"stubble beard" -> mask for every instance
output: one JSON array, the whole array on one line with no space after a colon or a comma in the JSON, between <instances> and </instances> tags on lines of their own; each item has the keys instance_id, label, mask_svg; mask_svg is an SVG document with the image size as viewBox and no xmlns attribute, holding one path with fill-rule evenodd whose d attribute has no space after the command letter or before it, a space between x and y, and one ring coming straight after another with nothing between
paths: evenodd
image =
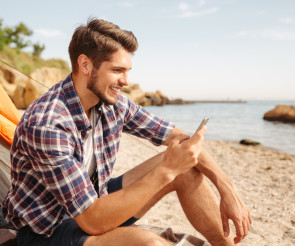
<instances>
[{"instance_id":1,"label":"stubble beard","mask_svg":"<svg viewBox=\"0 0 295 246\"><path fill-rule=\"evenodd\" d=\"M98 79L99 79L97 74L96 71L92 71L91 74L89 82L88 80L87 88L95 94L99 99L101 101L108 105L112 105L116 104L116 99L111 100L111 99L107 97L108 96L104 94L103 91L102 91L98 89L102 87L97 86L95 86L99 84Z\"/></svg>"}]
</instances>

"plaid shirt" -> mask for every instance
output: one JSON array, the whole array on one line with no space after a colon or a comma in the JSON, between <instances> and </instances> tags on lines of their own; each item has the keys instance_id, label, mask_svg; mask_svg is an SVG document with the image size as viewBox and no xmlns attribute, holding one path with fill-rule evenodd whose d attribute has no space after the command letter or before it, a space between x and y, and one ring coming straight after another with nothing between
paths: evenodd
<instances>
[{"instance_id":1,"label":"plaid shirt","mask_svg":"<svg viewBox=\"0 0 295 246\"><path fill-rule=\"evenodd\" d=\"M97 165L96 180L93 185L83 165L83 140L87 137L92 126L83 109L70 75L65 80L58 83L29 107L18 124L11 150L11 176L12 186L3 203L3 213L5 217L16 229L29 225L34 232L48 236L52 234L55 228L62 220L65 214L74 217L81 213L94 202L97 197L107 195L107 186L117 155L121 133L125 132L148 139L156 145L162 144L167 138L173 129L173 125L154 116L122 95L119 96L116 104L112 106L102 103L96 106L99 113L99 119L95 128L94 139L94 153ZM99 188L96 192L94 185Z\"/></svg>"}]
</instances>

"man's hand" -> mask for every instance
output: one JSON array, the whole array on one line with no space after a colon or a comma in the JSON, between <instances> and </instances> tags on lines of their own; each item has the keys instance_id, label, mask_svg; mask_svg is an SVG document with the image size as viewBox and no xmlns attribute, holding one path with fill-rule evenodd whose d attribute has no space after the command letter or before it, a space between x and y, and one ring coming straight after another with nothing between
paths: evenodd
<instances>
[{"instance_id":1,"label":"man's hand","mask_svg":"<svg viewBox=\"0 0 295 246\"><path fill-rule=\"evenodd\" d=\"M246 207L244 203L235 190L233 190L232 193L227 192L222 197L221 195L220 208L221 216L223 227L224 234L227 238L230 232L229 223L229 219L233 221L236 231L236 236L234 239L235 244L239 243L247 234L250 229L250 226L252 222L249 209Z\"/></svg>"},{"instance_id":2,"label":"man's hand","mask_svg":"<svg viewBox=\"0 0 295 246\"><path fill-rule=\"evenodd\" d=\"M162 165L165 166L174 177L186 172L190 169L197 165L198 161L198 157L201 150L201 146L203 141L203 136L206 130L206 126L204 126L191 137L185 134L181 134L172 139L169 144L164 154L164 160Z\"/></svg>"}]
</instances>

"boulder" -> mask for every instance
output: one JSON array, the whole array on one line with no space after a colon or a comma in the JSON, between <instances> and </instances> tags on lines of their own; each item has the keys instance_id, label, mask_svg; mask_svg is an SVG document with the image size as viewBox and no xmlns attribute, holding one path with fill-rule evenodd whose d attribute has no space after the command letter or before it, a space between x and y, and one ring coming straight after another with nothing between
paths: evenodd
<instances>
[{"instance_id":1,"label":"boulder","mask_svg":"<svg viewBox=\"0 0 295 246\"><path fill-rule=\"evenodd\" d=\"M0 79L0 83L3 87L4 89L7 93L10 98L12 98L13 95L16 88L16 84L12 84L7 81L6 80L4 77L5 76L1 76L2 75L4 75L0 73Z\"/></svg>"},{"instance_id":2,"label":"boulder","mask_svg":"<svg viewBox=\"0 0 295 246\"><path fill-rule=\"evenodd\" d=\"M14 93L11 98L14 104L17 109L25 109L29 106L25 104L25 93L26 87L24 85L20 84L18 85L16 85L16 87L14 91Z\"/></svg>"},{"instance_id":3,"label":"boulder","mask_svg":"<svg viewBox=\"0 0 295 246\"><path fill-rule=\"evenodd\" d=\"M275 108L265 113L263 119L265 120L272 121L291 122L295 122L295 105L277 105Z\"/></svg>"},{"instance_id":4,"label":"boulder","mask_svg":"<svg viewBox=\"0 0 295 246\"><path fill-rule=\"evenodd\" d=\"M168 102L168 98L160 91L152 92L146 92L146 93L142 90L138 84L130 84L129 86L125 87L122 88L122 93L128 97L129 99L142 106L152 106L150 105L160 106L164 105Z\"/></svg>"},{"instance_id":5,"label":"boulder","mask_svg":"<svg viewBox=\"0 0 295 246\"><path fill-rule=\"evenodd\" d=\"M248 139L242 139L240 142L240 144L249 146L253 146L260 145L260 143L259 142Z\"/></svg>"},{"instance_id":6,"label":"boulder","mask_svg":"<svg viewBox=\"0 0 295 246\"><path fill-rule=\"evenodd\" d=\"M0 74L8 83L13 84L21 84L25 85L26 81L27 81L27 77L25 75L18 71L8 66L2 66L1 64L0 69L1 73Z\"/></svg>"},{"instance_id":7,"label":"boulder","mask_svg":"<svg viewBox=\"0 0 295 246\"><path fill-rule=\"evenodd\" d=\"M56 68L42 67L44 68L38 69L29 76L33 79L27 79L27 81L24 94L24 107L20 107L23 108L27 108L31 103L37 99L42 95L47 92L50 88L62 79L63 77L62 73L60 69Z\"/></svg>"},{"instance_id":8,"label":"boulder","mask_svg":"<svg viewBox=\"0 0 295 246\"><path fill-rule=\"evenodd\" d=\"M27 77L21 73L14 69L8 66L4 66L0 65L0 83L3 87L11 99L12 99L15 93L15 91L17 87L17 85L20 85L25 86L27 79Z\"/></svg>"},{"instance_id":9,"label":"boulder","mask_svg":"<svg viewBox=\"0 0 295 246\"><path fill-rule=\"evenodd\" d=\"M161 91L158 91L154 92L146 92L144 96L145 96L146 100L146 104L148 104L149 105L144 105L142 106L147 106L151 105L156 106L162 106L166 104L168 100L169 99L165 96L163 94Z\"/></svg>"},{"instance_id":10,"label":"boulder","mask_svg":"<svg viewBox=\"0 0 295 246\"><path fill-rule=\"evenodd\" d=\"M131 85L122 88L122 93L128 97L131 100L139 104L142 102L144 95L145 94L138 84L129 84Z\"/></svg>"}]
</instances>

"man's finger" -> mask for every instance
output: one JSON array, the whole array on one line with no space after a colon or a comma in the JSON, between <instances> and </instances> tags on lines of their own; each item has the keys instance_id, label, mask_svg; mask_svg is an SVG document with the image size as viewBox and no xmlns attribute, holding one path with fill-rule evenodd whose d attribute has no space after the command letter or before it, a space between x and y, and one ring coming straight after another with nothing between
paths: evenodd
<instances>
[{"instance_id":1,"label":"man's finger","mask_svg":"<svg viewBox=\"0 0 295 246\"><path fill-rule=\"evenodd\" d=\"M192 135L192 138L191 136L190 141L195 142L200 141L198 140L202 140L203 136L205 133L207 128L205 127L207 126L203 126L200 130L196 131L194 135Z\"/></svg>"},{"instance_id":2,"label":"man's finger","mask_svg":"<svg viewBox=\"0 0 295 246\"><path fill-rule=\"evenodd\" d=\"M251 214L249 210L248 209L248 213L249 225L249 229L251 227L252 221Z\"/></svg>"},{"instance_id":3,"label":"man's finger","mask_svg":"<svg viewBox=\"0 0 295 246\"><path fill-rule=\"evenodd\" d=\"M222 216L222 224L225 238L226 237L228 237L230 232L229 224L228 219L226 216Z\"/></svg>"},{"instance_id":4,"label":"man's finger","mask_svg":"<svg viewBox=\"0 0 295 246\"><path fill-rule=\"evenodd\" d=\"M244 231L242 223L234 222L234 223L236 230L236 237L234 238L234 242L237 244L238 243L242 240L244 233Z\"/></svg>"},{"instance_id":5,"label":"man's finger","mask_svg":"<svg viewBox=\"0 0 295 246\"><path fill-rule=\"evenodd\" d=\"M190 136L185 134L181 134L179 135L178 135L174 138L171 140L170 144L173 145L177 145L181 143L185 140L189 139L190 137Z\"/></svg>"},{"instance_id":6,"label":"man's finger","mask_svg":"<svg viewBox=\"0 0 295 246\"><path fill-rule=\"evenodd\" d=\"M243 238L242 239L246 237L248 233L248 225L247 221L244 221L243 226L243 232L244 230Z\"/></svg>"}]
</instances>

